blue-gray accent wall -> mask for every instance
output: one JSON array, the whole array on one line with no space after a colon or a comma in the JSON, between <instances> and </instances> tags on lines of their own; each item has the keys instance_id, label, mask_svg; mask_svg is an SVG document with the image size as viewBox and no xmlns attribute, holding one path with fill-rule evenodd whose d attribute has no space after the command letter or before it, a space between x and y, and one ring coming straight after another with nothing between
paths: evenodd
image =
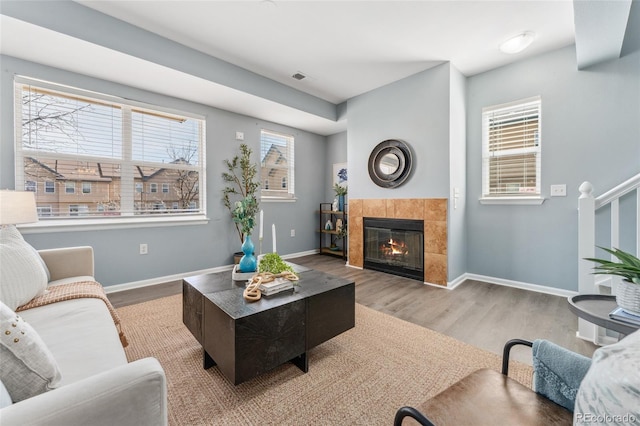
<instances>
[{"instance_id":1,"label":"blue-gray accent wall","mask_svg":"<svg viewBox=\"0 0 640 426\"><path fill-rule=\"evenodd\" d=\"M562 49L468 78L467 137L467 228L468 272L493 277L577 291L577 213L578 187L584 181L589 181L594 185L596 197L640 172L640 51L632 52L620 59L597 65L583 71L577 71L574 45ZM567 196L549 198L541 205L481 205L478 200L481 195L481 111L483 107L525 98L539 94L542 99L542 125L541 136L542 158L542 193L548 198L551 184L567 184Z\"/></svg>"}]
</instances>

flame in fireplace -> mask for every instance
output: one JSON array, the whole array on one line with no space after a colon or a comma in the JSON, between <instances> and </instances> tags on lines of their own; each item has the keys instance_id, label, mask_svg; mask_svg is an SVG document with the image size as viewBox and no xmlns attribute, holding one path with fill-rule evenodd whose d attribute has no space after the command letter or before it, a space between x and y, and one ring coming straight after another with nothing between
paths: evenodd
<instances>
[{"instance_id":1,"label":"flame in fireplace","mask_svg":"<svg viewBox=\"0 0 640 426\"><path fill-rule=\"evenodd\" d=\"M394 241L393 239L389 239L389 241L380 247L381 252L386 256L404 256L408 254L408 248L404 241Z\"/></svg>"}]
</instances>

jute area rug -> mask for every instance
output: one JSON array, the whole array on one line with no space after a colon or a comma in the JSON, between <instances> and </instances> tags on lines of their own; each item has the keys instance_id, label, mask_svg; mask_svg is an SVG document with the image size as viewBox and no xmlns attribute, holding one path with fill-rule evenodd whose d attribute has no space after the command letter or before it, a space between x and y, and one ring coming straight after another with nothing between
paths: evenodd
<instances>
[{"instance_id":1,"label":"jute area rug","mask_svg":"<svg viewBox=\"0 0 640 426\"><path fill-rule=\"evenodd\" d=\"M226 380L215 367L205 370L202 366L202 348L182 323L182 303L181 294L118 309L129 344L126 350L129 361L151 356L157 358L164 368L168 380L169 421L171 425L391 425L397 409L404 405L417 405L473 371L485 367L500 370L501 357L436 332L356 304L356 324L355 328L311 350L309 354L309 372L305 374L289 363L236 387ZM530 387L532 367L515 362L510 371L510 376Z\"/></svg>"}]
</instances>

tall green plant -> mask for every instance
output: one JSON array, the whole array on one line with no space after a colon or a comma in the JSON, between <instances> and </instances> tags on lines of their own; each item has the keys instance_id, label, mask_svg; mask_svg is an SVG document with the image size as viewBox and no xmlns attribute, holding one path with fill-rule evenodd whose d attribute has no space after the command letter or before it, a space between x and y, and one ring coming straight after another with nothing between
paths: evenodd
<instances>
[{"instance_id":1,"label":"tall green plant","mask_svg":"<svg viewBox=\"0 0 640 426\"><path fill-rule=\"evenodd\" d=\"M616 257L621 262L615 262L606 259L590 258L585 258L585 260L596 262L600 265L594 266L595 274L604 274L620 276L632 283L640 285L640 259L631 254L615 248L611 249L600 247L600 248Z\"/></svg>"},{"instance_id":2,"label":"tall green plant","mask_svg":"<svg viewBox=\"0 0 640 426\"><path fill-rule=\"evenodd\" d=\"M233 219L237 201L242 201L250 206L249 214L255 215L259 210L258 200L256 196L256 193L260 185L256 178L258 171L257 164L251 162L251 158L252 150L245 144L240 144L240 154L235 156L230 160L223 160L227 171L222 173L222 178L227 185L223 190L223 201L225 206L229 211ZM244 240L244 233L250 233L252 227L248 229L238 222L234 220L234 224L240 240L241 245Z\"/></svg>"}]
</instances>

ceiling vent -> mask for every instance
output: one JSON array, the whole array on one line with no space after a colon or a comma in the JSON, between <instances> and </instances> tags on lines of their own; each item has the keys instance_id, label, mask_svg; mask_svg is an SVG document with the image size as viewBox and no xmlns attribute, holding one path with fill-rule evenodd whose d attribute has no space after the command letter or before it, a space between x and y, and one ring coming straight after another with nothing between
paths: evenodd
<instances>
[{"instance_id":1,"label":"ceiling vent","mask_svg":"<svg viewBox=\"0 0 640 426\"><path fill-rule=\"evenodd\" d=\"M292 75L292 79L293 78L297 80L302 80L306 78L306 75L305 75L300 72L296 72L296 73Z\"/></svg>"}]
</instances>

